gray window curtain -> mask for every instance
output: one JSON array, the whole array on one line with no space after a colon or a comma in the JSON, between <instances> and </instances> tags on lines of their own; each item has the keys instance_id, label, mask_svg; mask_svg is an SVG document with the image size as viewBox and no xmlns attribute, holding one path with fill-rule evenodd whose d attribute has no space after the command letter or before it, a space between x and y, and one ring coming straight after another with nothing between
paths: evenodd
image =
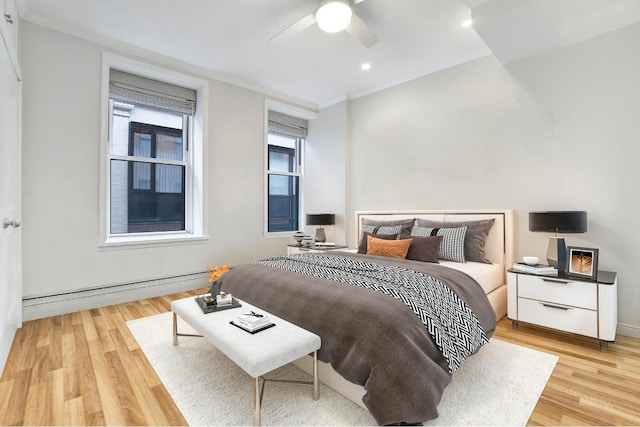
<instances>
[{"instance_id":1,"label":"gray window curtain","mask_svg":"<svg viewBox=\"0 0 640 427\"><path fill-rule=\"evenodd\" d=\"M272 111L268 111L268 132L278 134L283 136L299 138L306 138L307 134L308 124L307 120Z\"/></svg>"},{"instance_id":2,"label":"gray window curtain","mask_svg":"<svg viewBox=\"0 0 640 427\"><path fill-rule=\"evenodd\" d=\"M196 108L196 91L194 90L147 78L127 73L119 70L111 69L109 79L109 96L116 101L132 104L164 112L194 115Z\"/></svg>"}]
</instances>

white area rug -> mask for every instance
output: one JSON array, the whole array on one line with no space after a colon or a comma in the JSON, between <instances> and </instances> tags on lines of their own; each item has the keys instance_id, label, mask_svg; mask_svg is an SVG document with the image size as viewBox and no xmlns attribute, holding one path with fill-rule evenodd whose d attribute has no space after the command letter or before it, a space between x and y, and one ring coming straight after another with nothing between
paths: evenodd
<instances>
[{"instance_id":1,"label":"white area rug","mask_svg":"<svg viewBox=\"0 0 640 427\"><path fill-rule=\"evenodd\" d=\"M179 337L179 346L172 346L172 313L158 315L127 322L128 327L185 418L190 425L252 425L252 379L203 338ZM556 356L493 339L475 355L468 359L454 375L438 408L440 416L424 425L492 425L525 426L557 362ZM312 401L310 386L287 383L266 382L261 415L263 425L372 425L376 422L365 410L323 384L320 389L320 400ZM311 376L290 364L268 374L267 378L279 378L309 380ZM180 320L179 333L195 333L188 325Z\"/></svg>"}]
</instances>

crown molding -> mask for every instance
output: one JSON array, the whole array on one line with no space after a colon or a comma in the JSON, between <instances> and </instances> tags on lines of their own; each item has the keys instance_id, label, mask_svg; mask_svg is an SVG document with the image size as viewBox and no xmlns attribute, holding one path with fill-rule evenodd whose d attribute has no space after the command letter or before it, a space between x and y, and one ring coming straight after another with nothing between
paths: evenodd
<instances>
[{"instance_id":1,"label":"crown molding","mask_svg":"<svg viewBox=\"0 0 640 427\"><path fill-rule=\"evenodd\" d=\"M319 106L314 103L257 85L251 84L222 73L162 55L140 48L88 31L78 29L35 16L31 16L27 18L21 17L21 20L79 39L97 44L106 49L111 50L115 53L135 57L132 59L141 59L154 62L158 65L173 68L178 71L192 74L196 77L211 79L258 93L267 97L274 98L284 102L290 103L305 109L317 112Z\"/></svg>"}]
</instances>

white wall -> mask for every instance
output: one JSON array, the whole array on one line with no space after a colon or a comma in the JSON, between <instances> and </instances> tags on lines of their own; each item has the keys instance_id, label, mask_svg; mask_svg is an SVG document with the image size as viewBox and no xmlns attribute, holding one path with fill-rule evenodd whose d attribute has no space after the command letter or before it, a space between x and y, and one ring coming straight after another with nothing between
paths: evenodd
<instances>
[{"instance_id":1,"label":"white wall","mask_svg":"<svg viewBox=\"0 0 640 427\"><path fill-rule=\"evenodd\" d=\"M291 239L263 238L264 138L264 95L210 79L209 133L206 166L208 170L208 230L210 238L206 243L142 249L100 251L99 201L100 89L103 50L113 50L24 21L21 27L21 57L24 77L23 120L23 179L24 297L44 295L86 288L146 280L204 271L208 265L247 262L266 256L285 253L285 246ZM189 74L187 66L177 70Z\"/></svg>"},{"instance_id":2,"label":"white wall","mask_svg":"<svg viewBox=\"0 0 640 427\"><path fill-rule=\"evenodd\" d=\"M640 225L635 219L638 205L632 186L640 177L636 164L640 118L640 53L634 41L640 39L639 25L503 68L493 57L487 57L371 95L325 108L311 123L307 150L306 211L335 211L339 221L329 238L350 241L353 211L366 209L511 208L516 210L516 255L544 255L549 235L527 232L527 212L544 209L586 209L589 214L589 233L565 236L569 244L601 248L600 267L619 272L619 323L640 329L640 268L638 264ZM281 252L290 239L263 239L264 95L210 79L210 95L208 155L209 241L205 244L101 252L98 248L100 81L102 46L25 22L21 27L21 57L24 77L23 112L23 198L24 296L30 296L202 271L210 264L229 262L234 264ZM327 166L322 157L336 159Z\"/></svg>"},{"instance_id":3,"label":"white wall","mask_svg":"<svg viewBox=\"0 0 640 427\"><path fill-rule=\"evenodd\" d=\"M490 208L510 208L516 211L516 256L535 255L544 259L549 234L528 232L528 212L535 210L583 209L588 212L588 234L565 236L567 244L600 248L600 269L617 271L619 284L619 320L623 331L640 333L640 223L637 219L640 206L635 186L640 180L640 170L637 165L640 152L640 48L640 24L569 47L504 67L493 57L486 57L352 101L350 108L350 160L347 166L348 173L349 215L355 210L385 209Z\"/></svg>"},{"instance_id":4,"label":"white wall","mask_svg":"<svg viewBox=\"0 0 640 427\"><path fill-rule=\"evenodd\" d=\"M346 216L346 169L347 155L346 151L347 143L347 102L342 102L322 110L316 119L309 121L309 135L306 141L305 149L304 204L306 213L335 213L337 223L333 226L325 226L327 241L332 241L338 244L345 244L346 228L348 222L352 220L352 216ZM315 232L315 225L306 228L306 233L313 236Z\"/></svg>"}]
</instances>

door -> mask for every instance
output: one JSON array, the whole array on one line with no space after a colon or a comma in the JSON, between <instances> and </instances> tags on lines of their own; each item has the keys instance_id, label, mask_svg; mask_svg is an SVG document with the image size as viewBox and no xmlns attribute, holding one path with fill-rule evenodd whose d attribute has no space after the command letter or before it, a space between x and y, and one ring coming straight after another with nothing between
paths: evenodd
<instances>
[{"instance_id":1,"label":"door","mask_svg":"<svg viewBox=\"0 0 640 427\"><path fill-rule=\"evenodd\" d=\"M4 44L0 44L0 372L2 372L17 329L22 325L22 268L21 245L21 147L20 134L21 124L20 107L21 103L20 84L18 77L19 70L11 61Z\"/></svg>"}]
</instances>

